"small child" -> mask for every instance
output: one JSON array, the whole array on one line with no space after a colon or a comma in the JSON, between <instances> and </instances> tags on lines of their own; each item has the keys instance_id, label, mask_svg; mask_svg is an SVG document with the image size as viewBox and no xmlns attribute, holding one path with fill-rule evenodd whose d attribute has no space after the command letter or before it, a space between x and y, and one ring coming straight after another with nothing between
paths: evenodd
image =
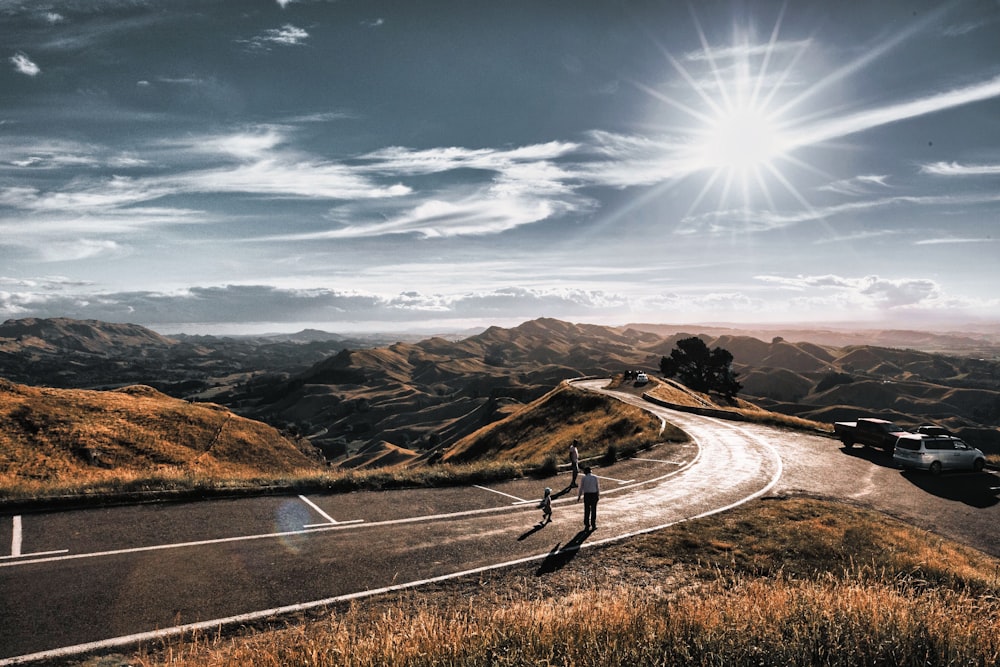
<instances>
[{"instance_id":1,"label":"small child","mask_svg":"<svg viewBox=\"0 0 1000 667\"><path fill-rule=\"evenodd\" d=\"M542 525L552 521L551 490L551 488L546 487L544 490L544 494L539 506L543 510Z\"/></svg>"}]
</instances>

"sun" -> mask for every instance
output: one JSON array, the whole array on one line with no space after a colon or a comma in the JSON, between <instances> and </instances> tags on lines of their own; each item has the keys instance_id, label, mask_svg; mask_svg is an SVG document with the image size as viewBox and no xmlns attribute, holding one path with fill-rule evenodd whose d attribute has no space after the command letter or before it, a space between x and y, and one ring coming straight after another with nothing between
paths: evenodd
<instances>
[{"instance_id":1,"label":"sun","mask_svg":"<svg viewBox=\"0 0 1000 667\"><path fill-rule=\"evenodd\" d=\"M735 176L745 177L751 172L764 168L770 170L774 168L774 161L784 156L786 144L783 140L779 124L763 110L749 107L726 109L709 119L698 133L694 148L694 158L701 168L712 170L727 170Z\"/></svg>"},{"instance_id":2,"label":"sun","mask_svg":"<svg viewBox=\"0 0 1000 667\"><path fill-rule=\"evenodd\" d=\"M677 138L676 148L669 165L673 175L705 175L704 185L691 204L690 211L697 210L710 192L718 191L720 196L715 208L720 211L732 205L733 198L742 199L742 209L749 211L762 205L773 209L778 193L786 193L804 205L808 203L783 170L790 166L809 167L794 155L801 142L796 139L796 128L804 121L790 113L803 98L795 93L801 79L795 76L796 66L808 47L809 40L788 42L777 39L781 20L779 15L769 40L762 43L752 37L753 29L738 30L729 45L710 45L699 23L694 20L702 49L682 55L683 62L665 50L665 56L686 85L675 86L670 93L645 87L648 92L671 107L670 117L671 136Z\"/></svg>"}]
</instances>

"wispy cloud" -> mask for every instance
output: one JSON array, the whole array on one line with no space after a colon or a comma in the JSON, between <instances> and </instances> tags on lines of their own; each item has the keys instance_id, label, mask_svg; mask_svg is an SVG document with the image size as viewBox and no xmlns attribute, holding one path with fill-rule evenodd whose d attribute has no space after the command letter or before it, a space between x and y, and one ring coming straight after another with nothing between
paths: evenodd
<instances>
[{"instance_id":1,"label":"wispy cloud","mask_svg":"<svg viewBox=\"0 0 1000 667\"><path fill-rule=\"evenodd\" d=\"M257 50L268 50L272 46L276 45L281 46L295 46L302 45L309 36L308 32L291 24L286 24L279 28L269 29L258 35L246 40L237 40L241 43L247 44L249 48Z\"/></svg>"},{"instance_id":2,"label":"wispy cloud","mask_svg":"<svg viewBox=\"0 0 1000 667\"><path fill-rule=\"evenodd\" d=\"M810 289L831 290L850 295L872 307L892 309L905 308L931 303L939 303L944 296L939 284L933 280L922 278L889 279L874 275L859 277L844 277L831 274L826 275L785 277L770 275L759 275L754 279L767 283L799 291Z\"/></svg>"},{"instance_id":3,"label":"wispy cloud","mask_svg":"<svg viewBox=\"0 0 1000 667\"><path fill-rule=\"evenodd\" d=\"M993 175L1000 175L1000 164L962 164L955 162L937 162L921 166L921 172L934 175L953 176L970 176Z\"/></svg>"},{"instance_id":4,"label":"wispy cloud","mask_svg":"<svg viewBox=\"0 0 1000 667\"><path fill-rule=\"evenodd\" d=\"M829 183L818 188L819 191L828 192L852 196L858 196L870 194L874 191L870 186L875 185L882 189L889 187L887 181L888 175L860 175L847 179L843 179Z\"/></svg>"},{"instance_id":5,"label":"wispy cloud","mask_svg":"<svg viewBox=\"0 0 1000 667\"><path fill-rule=\"evenodd\" d=\"M925 115L1000 96L1000 75L989 80L974 84L957 88L905 102L849 114L840 115L836 118L820 121L813 124L788 131L786 139L789 149L809 145L843 137L877 127Z\"/></svg>"},{"instance_id":6,"label":"wispy cloud","mask_svg":"<svg viewBox=\"0 0 1000 667\"><path fill-rule=\"evenodd\" d=\"M763 57L788 51L797 52L807 49L813 44L811 39L792 41L777 41L769 43L749 43L733 45L722 47L711 47L693 51L684 54L683 59L690 62L731 60L743 61L755 57Z\"/></svg>"},{"instance_id":7,"label":"wispy cloud","mask_svg":"<svg viewBox=\"0 0 1000 667\"><path fill-rule=\"evenodd\" d=\"M620 313L628 309L628 300L620 295L572 288L533 289L520 287L508 287L478 291L460 291L447 294L429 294L413 291L384 296L370 293L323 288L293 289L257 284L191 287L175 292L136 291L107 293L83 290L71 293L34 290L30 285L11 291L0 291L0 315L23 317L54 312L70 317L111 321L141 321L149 324L247 322L247 313L261 313L270 322L346 322L369 319L385 322L404 322L419 318L491 318L516 316L523 319L542 316Z\"/></svg>"},{"instance_id":8,"label":"wispy cloud","mask_svg":"<svg viewBox=\"0 0 1000 667\"><path fill-rule=\"evenodd\" d=\"M698 215L687 216L682 221L683 226L677 231L684 234L705 233L729 233L736 230L748 232L773 230L807 222L825 220L847 214L855 214L888 207L906 205L917 207L991 204L1000 202L1000 192L946 195L908 196L886 197L819 207L810 207L788 212L766 209L733 209L714 211Z\"/></svg>"},{"instance_id":9,"label":"wispy cloud","mask_svg":"<svg viewBox=\"0 0 1000 667\"><path fill-rule=\"evenodd\" d=\"M1000 238L973 237L961 238L952 238L943 238L925 239L914 242L914 245L941 245L966 244L1000 243Z\"/></svg>"},{"instance_id":10,"label":"wispy cloud","mask_svg":"<svg viewBox=\"0 0 1000 667\"><path fill-rule=\"evenodd\" d=\"M22 53L18 53L8 59L13 64L16 71L30 77L35 77L41 73L40 67L27 57L29 56Z\"/></svg>"}]
</instances>

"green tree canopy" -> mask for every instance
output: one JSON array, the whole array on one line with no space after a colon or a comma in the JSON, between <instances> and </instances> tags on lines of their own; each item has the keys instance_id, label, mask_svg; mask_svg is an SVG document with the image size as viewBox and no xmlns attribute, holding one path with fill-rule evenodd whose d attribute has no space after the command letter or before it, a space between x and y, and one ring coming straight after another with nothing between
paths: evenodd
<instances>
[{"instance_id":1,"label":"green tree canopy","mask_svg":"<svg viewBox=\"0 0 1000 667\"><path fill-rule=\"evenodd\" d=\"M719 347L710 350L703 340L697 337L691 337L677 342L669 357L661 357L660 366L661 373L668 378L677 377L679 381L693 390L704 392L714 391L730 398L734 397L743 386L736 379L737 374L732 369L733 355L728 351Z\"/></svg>"}]
</instances>

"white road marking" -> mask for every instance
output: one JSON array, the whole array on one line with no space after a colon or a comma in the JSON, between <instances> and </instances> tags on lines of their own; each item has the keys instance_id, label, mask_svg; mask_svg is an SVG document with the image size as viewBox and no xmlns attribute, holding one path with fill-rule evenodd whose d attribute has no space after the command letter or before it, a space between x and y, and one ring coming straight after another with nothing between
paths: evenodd
<instances>
[{"instance_id":1,"label":"white road marking","mask_svg":"<svg viewBox=\"0 0 1000 667\"><path fill-rule=\"evenodd\" d=\"M594 476L600 479L605 479L616 482L620 484L629 484L634 482L636 480L622 480L614 478L597 475L595 474Z\"/></svg>"},{"instance_id":2,"label":"white road marking","mask_svg":"<svg viewBox=\"0 0 1000 667\"><path fill-rule=\"evenodd\" d=\"M298 495L301 500L312 508L324 518L328 521L329 524L335 524L339 523L323 510L314 503L302 495Z\"/></svg>"},{"instance_id":3,"label":"white road marking","mask_svg":"<svg viewBox=\"0 0 1000 667\"><path fill-rule=\"evenodd\" d=\"M338 526L344 526L352 524L364 523L364 519L355 519L353 520L349 520L330 523L308 524L304 525L305 530L306 529L323 527Z\"/></svg>"},{"instance_id":4,"label":"white road marking","mask_svg":"<svg viewBox=\"0 0 1000 667\"><path fill-rule=\"evenodd\" d=\"M675 461L667 460L655 459L634 457L632 460L646 462L650 462L667 464L676 465L681 465L684 463Z\"/></svg>"},{"instance_id":5,"label":"white road marking","mask_svg":"<svg viewBox=\"0 0 1000 667\"><path fill-rule=\"evenodd\" d=\"M11 550L11 557L13 558L20 557L22 545L22 520L20 515L13 516L13 528Z\"/></svg>"},{"instance_id":6,"label":"white road marking","mask_svg":"<svg viewBox=\"0 0 1000 667\"><path fill-rule=\"evenodd\" d=\"M384 593L402 590L520 564L543 560L551 556L550 552L544 553L417 581L410 582L313 601L179 626L107 639L0 660L0 667L47 659L52 659L123 646L180 635L190 632L248 623L256 620L328 606L338 602L360 599ZM560 549L558 553L567 553L619 541L704 517L724 512L755 499L767 493L778 483L783 471L783 461L774 446L750 435L773 454L777 469L765 486L723 507L708 510L695 516L680 519L656 526ZM382 523L400 523L420 520L420 518L410 518ZM454 515L477 514L495 510L475 510ZM661 481L679 473L675 471L651 481ZM698 451L694 461L701 459L701 445L695 440ZM227 541L246 538L231 538Z\"/></svg>"},{"instance_id":7,"label":"white road marking","mask_svg":"<svg viewBox=\"0 0 1000 667\"><path fill-rule=\"evenodd\" d=\"M519 503L531 502L516 496L482 486L476 485L471 485L475 488L505 496L513 499Z\"/></svg>"},{"instance_id":8,"label":"white road marking","mask_svg":"<svg viewBox=\"0 0 1000 667\"><path fill-rule=\"evenodd\" d=\"M17 559L22 558L29 558L67 553L68 549L32 553L26 554L22 553L23 540L22 519L21 515L14 515L13 522L11 548L11 553L8 555L0 556L0 561Z\"/></svg>"}]
</instances>

